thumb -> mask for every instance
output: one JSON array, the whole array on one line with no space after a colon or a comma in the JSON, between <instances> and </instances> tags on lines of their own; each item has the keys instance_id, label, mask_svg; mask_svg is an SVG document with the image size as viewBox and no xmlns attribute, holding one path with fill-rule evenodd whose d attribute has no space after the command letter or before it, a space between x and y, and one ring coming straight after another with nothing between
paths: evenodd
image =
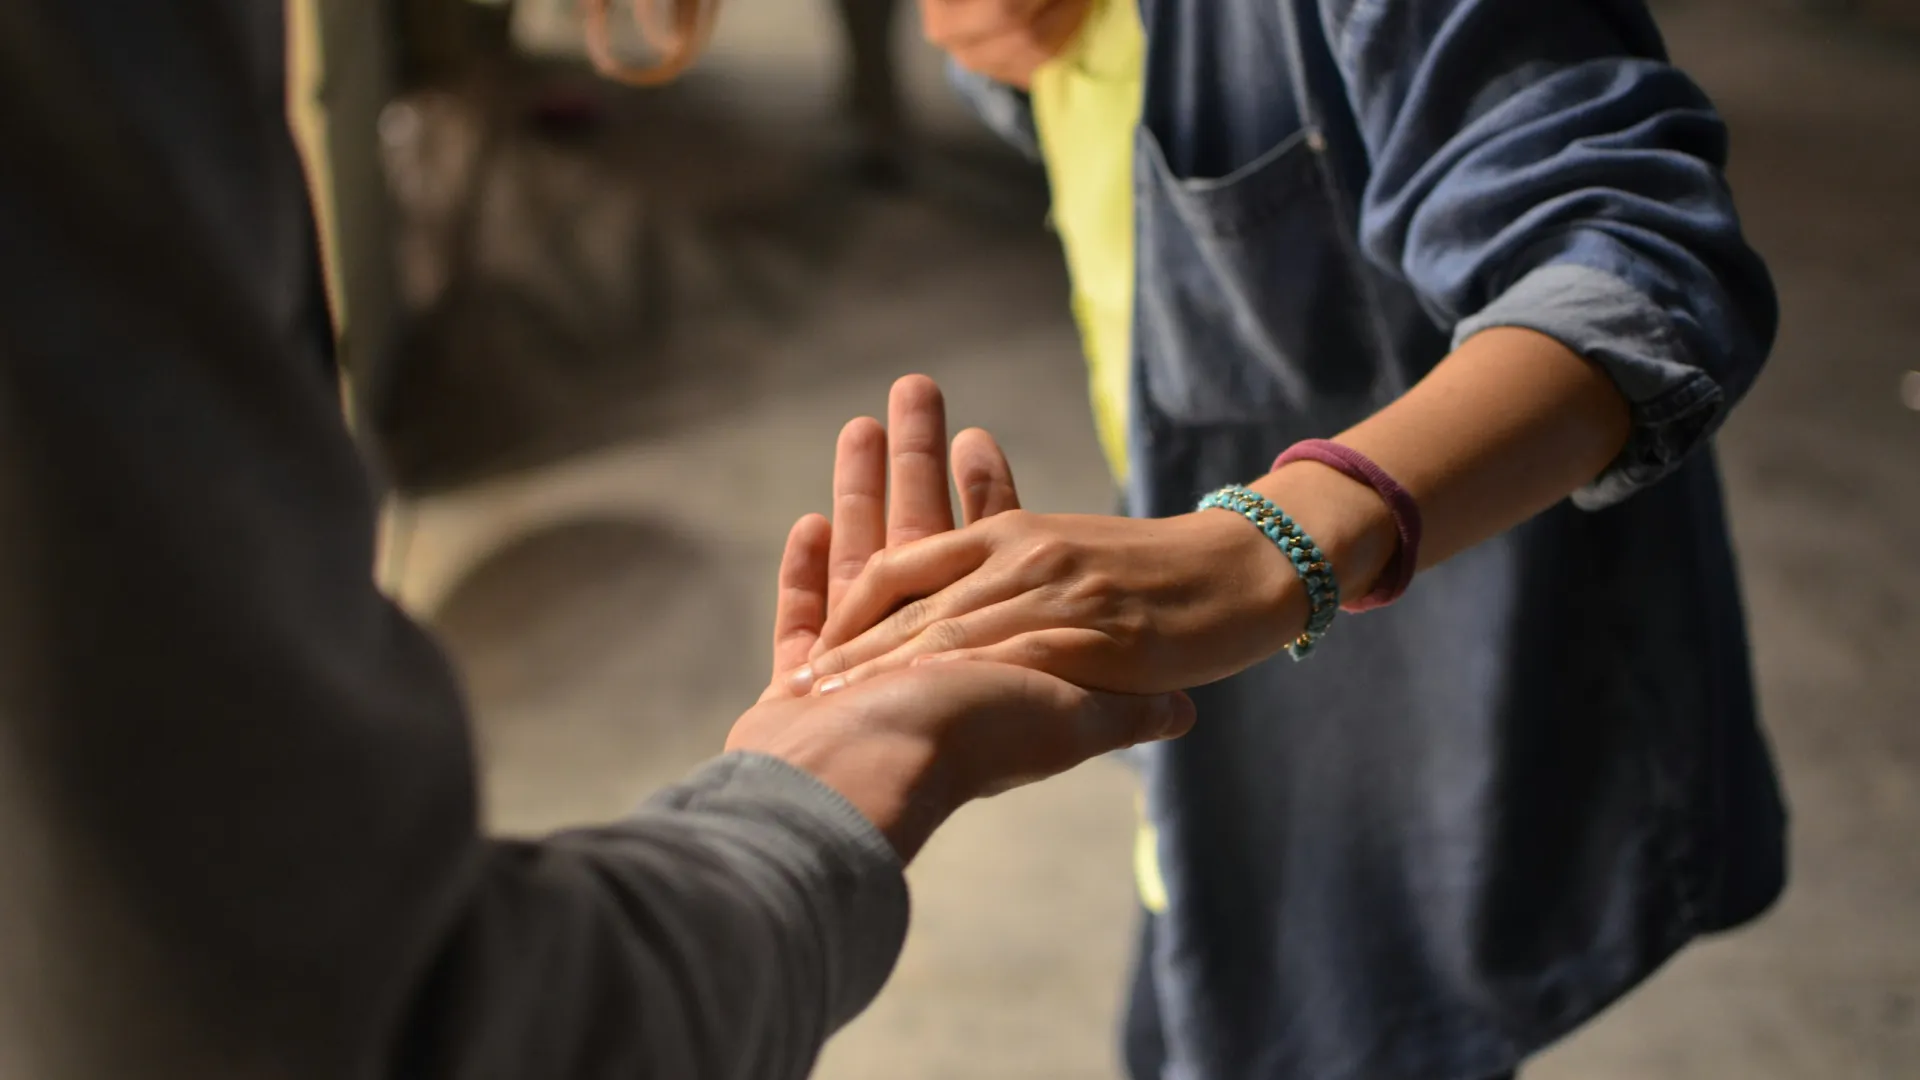
<instances>
[{"instance_id":1,"label":"thumb","mask_svg":"<svg viewBox=\"0 0 1920 1080\"><path fill-rule=\"evenodd\" d=\"M1027 747L1039 750L1039 757L1026 760L1027 769L1012 771L1001 769L977 789L974 797L989 797L1072 769L1089 760L1144 743L1182 736L1194 725L1195 708L1185 693L1135 695L1072 689L1080 698L1070 724L1051 739L1033 739Z\"/></svg>"},{"instance_id":2,"label":"thumb","mask_svg":"<svg viewBox=\"0 0 1920 1080\"><path fill-rule=\"evenodd\" d=\"M1184 692L1147 695L1120 694L1095 691L1088 693L1082 707L1080 732L1087 758L1145 743L1179 737L1192 729L1196 716L1194 705Z\"/></svg>"}]
</instances>

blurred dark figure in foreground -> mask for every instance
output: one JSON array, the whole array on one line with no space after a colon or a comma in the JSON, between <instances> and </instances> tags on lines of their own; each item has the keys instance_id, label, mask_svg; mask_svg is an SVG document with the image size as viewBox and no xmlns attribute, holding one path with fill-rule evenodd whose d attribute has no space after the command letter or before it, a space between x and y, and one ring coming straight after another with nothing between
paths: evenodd
<instances>
[{"instance_id":1,"label":"blurred dark figure in foreground","mask_svg":"<svg viewBox=\"0 0 1920 1080\"><path fill-rule=\"evenodd\" d=\"M622 822L527 843L490 840L477 831L469 734L457 684L432 645L371 583L375 503L341 417L313 222L285 114L285 34L279 4L250 2L110 7L26 0L0 14L0 536L0 905L0 1072L44 1080L78 1078L799 1077L827 1035L865 1005L888 975L908 914L901 866L960 802L1190 724L1185 699L1093 694L1039 673L991 664L940 665L827 699L771 694L738 721L726 756ZM893 473L892 520L885 520L887 438L872 424L848 429L835 471L840 503L875 511L802 520L783 559L775 669L799 665L828 613L828 559L859 564L887 535L951 529L944 463L918 446ZM1011 478L990 439L960 440L954 466L972 518L1012 506ZM895 397L896 431L946 444L938 395L910 380Z\"/></svg>"}]
</instances>

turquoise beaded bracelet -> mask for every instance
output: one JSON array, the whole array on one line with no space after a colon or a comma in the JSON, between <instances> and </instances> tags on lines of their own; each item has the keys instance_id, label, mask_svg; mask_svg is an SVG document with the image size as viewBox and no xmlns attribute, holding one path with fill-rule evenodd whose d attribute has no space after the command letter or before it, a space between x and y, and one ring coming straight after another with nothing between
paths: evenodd
<instances>
[{"instance_id":1,"label":"turquoise beaded bracelet","mask_svg":"<svg viewBox=\"0 0 1920 1080\"><path fill-rule=\"evenodd\" d=\"M1243 486L1233 485L1213 492L1200 501L1197 510L1218 509L1228 510L1244 516L1270 538L1290 560L1307 590L1310 610L1305 630L1288 646L1288 653L1296 661L1306 659L1326 633L1339 609L1340 599L1338 583L1325 557L1317 545L1283 510L1270 500Z\"/></svg>"}]
</instances>

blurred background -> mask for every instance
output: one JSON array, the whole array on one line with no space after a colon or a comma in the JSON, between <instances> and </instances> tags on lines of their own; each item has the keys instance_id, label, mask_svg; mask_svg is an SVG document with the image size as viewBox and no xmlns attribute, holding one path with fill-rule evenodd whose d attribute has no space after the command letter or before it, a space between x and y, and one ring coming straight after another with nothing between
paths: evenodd
<instances>
[{"instance_id":1,"label":"blurred background","mask_svg":"<svg viewBox=\"0 0 1920 1080\"><path fill-rule=\"evenodd\" d=\"M381 570L389 589L436 630L463 668L480 727L491 819L504 831L532 831L614 815L718 749L728 725L765 683L773 574L785 529L802 512L826 509L833 437L851 415L881 412L893 377L924 371L946 388L953 426L985 425L1001 438L1032 508L1104 512L1111 506L1040 174L997 144L952 98L906 0L727 0L714 49L690 77L664 90L625 90L588 72L569 0L294 0L292 110L321 206L356 426L392 493ZM1699 947L1527 1073L1529 1080L1920 1078L1920 329L1920 0L1674 0L1657 5L1675 55L1713 93L1735 132L1732 179L1750 231L1779 279L1785 320L1771 367L1720 439L1751 608L1764 708L1794 809L1793 885L1759 926ZM914 867L916 916L909 946L883 999L828 1049L825 1078L1113 1078L1115 1021L1132 934L1132 785L1119 767L1100 764L968 810Z\"/></svg>"}]
</instances>

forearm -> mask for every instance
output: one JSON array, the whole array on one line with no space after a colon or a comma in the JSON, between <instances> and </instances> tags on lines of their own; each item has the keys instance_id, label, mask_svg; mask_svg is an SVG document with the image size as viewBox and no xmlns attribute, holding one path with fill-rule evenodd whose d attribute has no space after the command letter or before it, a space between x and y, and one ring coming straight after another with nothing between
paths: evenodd
<instances>
[{"instance_id":1,"label":"forearm","mask_svg":"<svg viewBox=\"0 0 1920 1080\"><path fill-rule=\"evenodd\" d=\"M810 1071L824 1039L866 1005L885 982L904 938L908 901L900 863L878 832L840 796L802 771L763 755L735 754L711 763L622 822L559 835L539 843L493 844L480 881L411 1016L408 1055L392 1073L441 1080L618 1075L696 1080L798 1080Z\"/></svg>"},{"instance_id":2,"label":"forearm","mask_svg":"<svg viewBox=\"0 0 1920 1080\"><path fill-rule=\"evenodd\" d=\"M1583 477L1573 498L1589 510L1617 502L1672 472L1713 433L1759 372L1774 334L1778 308L1766 268L1743 236L1724 173L1728 148L1726 126L1700 88L1667 61L1658 28L1642 2L1550 6L1523 0L1433 0L1418 4L1328 4L1328 29L1370 163L1356 231L1367 259L1405 282L1440 327L1451 327L1457 352L1412 395L1346 436L1435 503L1427 524L1432 561L1441 559L1568 493L1552 477L1563 466ZM1479 414L1470 423L1506 426L1477 443L1495 454L1508 445L1541 460L1510 460L1507 471L1462 459L1393 460L1412 437L1416 412L1446 420L1440 391L1463 388ZM1593 377L1594 398L1585 398L1563 360L1568 349L1605 373L1631 413L1631 432L1616 441L1621 416ZM1526 327L1567 346L1529 350L1485 333L1497 327ZM1531 419L1512 406L1550 405Z\"/></svg>"},{"instance_id":3,"label":"forearm","mask_svg":"<svg viewBox=\"0 0 1920 1080\"><path fill-rule=\"evenodd\" d=\"M1603 472L1626 444L1630 431L1629 405L1605 373L1550 337L1524 329L1497 327L1472 336L1404 396L1335 439L1368 456L1405 487L1419 505L1423 526L1418 568L1427 568L1517 525L1583 487ZM1326 552L1346 598L1365 595L1395 552L1398 534L1386 505L1369 488L1317 463L1296 461L1250 485L1288 511Z\"/></svg>"}]
</instances>

